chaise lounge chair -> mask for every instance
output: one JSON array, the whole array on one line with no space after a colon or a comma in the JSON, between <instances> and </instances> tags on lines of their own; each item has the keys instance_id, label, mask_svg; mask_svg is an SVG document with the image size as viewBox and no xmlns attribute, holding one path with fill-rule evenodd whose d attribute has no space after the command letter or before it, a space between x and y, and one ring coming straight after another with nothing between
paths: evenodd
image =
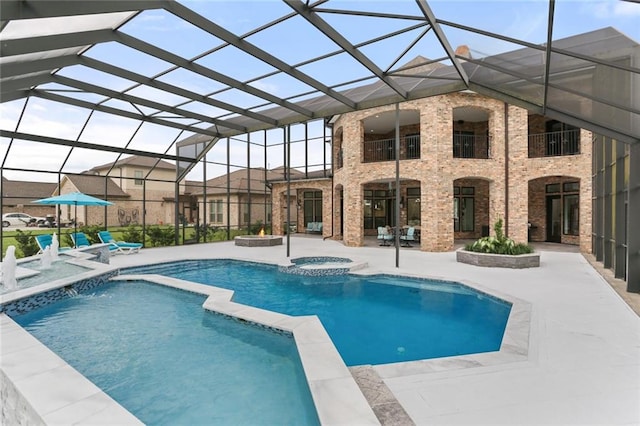
<instances>
[{"instance_id":1,"label":"chaise lounge chair","mask_svg":"<svg viewBox=\"0 0 640 426\"><path fill-rule=\"evenodd\" d=\"M53 240L53 236L49 234L44 234L40 235L36 235L35 237L36 243L38 244L40 251L36 254L40 254L43 253L45 248L52 245ZM59 247L58 249L58 253L70 250L70 248L68 247Z\"/></svg>"},{"instance_id":2,"label":"chaise lounge chair","mask_svg":"<svg viewBox=\"0 0 640 426\"><path fill-rule=\"evenodd\" d=\"M112 236L109 231L98 231L98 236L102 243L109 244L109 248L111 252L118 253L126 254L137 253L142 248L143 244L141 243L136 243L120 241L116 241Z\"/></svg>"},{"instance_id":3,"label":"chaise lounge chair","mask_svg":"<svg viewBox=\"0 0 640 426\"><path fill-rule=\"evenodd\" d=\"M88 247L92 245L84 233L80 232L76 232L78 233L70 233L71 237L74 244L74 248Z\"/></svg>"}]
</instances>

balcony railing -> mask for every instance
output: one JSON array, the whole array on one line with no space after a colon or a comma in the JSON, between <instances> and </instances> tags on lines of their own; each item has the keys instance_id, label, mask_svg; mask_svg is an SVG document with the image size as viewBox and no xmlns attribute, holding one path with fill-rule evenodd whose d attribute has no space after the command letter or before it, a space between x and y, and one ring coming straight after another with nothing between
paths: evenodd
<instances>
[{"instance_id":1,"label":"balcony railing","mask_svg":"<svg viewBox=\"0 0 640 426\"><path fill-rule=\"evenodd\" d=\"M395 139L385 139L381 140L365 141L363 146L364 154L364 162L378 162L395 160ZM420 135L412 135L400 138L400 160L413 159L420 159Z\"/></svg>"},{"instance_id":2,"label":"balcony railing","mask_svg":"<svg viewBox=\"0 0 640 426\"><path fill-rule=\"evenodd\" d=\"M530 158L553 156L575 155L580 154L580 133L579 129L573 129L569 130L528 135L528 149Z\"/></svg>"},{"instance_id":3,"label":"balcony railing","mask_svg":"<svg viewBox=\"0 0 640 426\"><path fill-rule=\"evenodd\" d=\"M484 135L476 135L454 134L453 137L453 157L456 158L485 159L489 158L489 144L490 140L488 136Z\"/></svg>"}]
</instances>

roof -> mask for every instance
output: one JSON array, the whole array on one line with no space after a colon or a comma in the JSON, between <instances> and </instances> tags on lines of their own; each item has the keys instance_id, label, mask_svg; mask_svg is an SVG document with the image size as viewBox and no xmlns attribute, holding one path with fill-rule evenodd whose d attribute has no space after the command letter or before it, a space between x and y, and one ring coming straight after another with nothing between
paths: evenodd
<instances>
[{"instance_id":1,"label":"roof","mask_svg":"<svg viewBox=\"0 0 640 426\"><path fill-rule=\"evenodd\" d=\"M132 166L130 167L146 168L151 169L151 168L171 170L176 170L176 165L166 161L144 156L130 156L128 157L122 158L114 163L108 163L94 167L90 170L99 171L109 169L113 166L114 168L119 167Z\"/></svg>"},{"instance_id":2,"label":"roof","mask_svg":"<svg viewBox=\"0 0 640 426\"><path fill-rule=\"evenodd\" d=\"M11 206L21 204L28 204L35 200L50 197L56 189L57 185L56 183L49 183L26 181L21 181L11 180L3 178L2 181L2 188L3 204L6 206Z\"/></svg>"},{"instance_id":3,"label":"roof","mask_svg":"<svg viewBox=\"0 0 640 426\"><path fill-rule=\"evenodd\" d=\"M66 175L65 177L76 187L79 192L99 198L126 198L131 196L125 192L109 177L84 174L82 175ZM105 179L107 193L105 197Z\"/></svg>"},{"instance_id":4,"label":"roof","mask_svg":"<svg viewBox=\"0 0 640 426\"><path fill-rule=\"evenodd\" d=\"M230 194L244 194L249 192L258 193L270 192L270 189L265 184L265 168L250 168L252 169L237 170L228 174L228 180L226 174L211 179L206 182L207 195L220 194L227 194L227 181L229 181ZM272 170L268 170L266 175L267 181L278 180L283 179L285 168L281 167ZM304 174L296 169L291 169L292 176L299 176ZM204 194L201 187L192 194L197 195ZM250 180L248 173L250 173Z\"/></svg>"},{"instance_id":5,"label":"roof","mask_svg":"<svg viewBox=\"0 0 640 426\"><path fill-rule=\"evenodd\" d=\"M164 139L152 138L138 143L135 127L119 141L105 141L96 137L85 140L65 139L43 125L37 130L18 132L19 122L0 130L1 138L179 161L181 177L220 139L434 95L470 90L627 143L637 143L640 113L636 98L631 95L640 75L639 43L615 28L616 23L628 25L614 15L600 17L604 28L575 35L572 13L552 13L566 5L556 2L517 2L520 8L553 18L541 23L532 38L507 21L501 29L489 31L473 7L458 7L453 17L440 12L446 3L424 0L413 2L359 2L319 1L254 2L245 12L244 27L237 27L237 20L220 18L235 3L196 2L189 7L177 1L151 0L107 1L3 0L0 4L2 48L0 52L0 103L35 98L41 101L175 131ZM164 28L170 37L155 37L143 31L149 18L174 24ZM432 65L408 69L398 66L419 54L433 58ZM456 55L451 41L460 38L474 55ZM573 34L554 41L553 34ZM282 39L292 41L286 44L272 41ZM20 144L13 144L10 149L20 149ZM174 145L181 148L173 155Z\"/></svg>"}]
</instances>

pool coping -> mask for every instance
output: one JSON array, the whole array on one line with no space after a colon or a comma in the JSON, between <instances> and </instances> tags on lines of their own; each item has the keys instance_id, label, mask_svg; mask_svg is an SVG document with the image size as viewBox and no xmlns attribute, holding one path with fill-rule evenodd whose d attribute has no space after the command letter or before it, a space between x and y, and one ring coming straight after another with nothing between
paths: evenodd
<instances>
[{"instance_id":1,"label":"pool coping","mask_svg":"<svg viewBox=\"0 0 640 426\"><path fill-rule=\"evenodd\" d=\"M132 274L113 277L111 281L145 281L208 296L202 307L207 310L269 328L292 333L320 423L325 424L341 424L378 425L379 421L358 386L317 316L291 316L238 303L231 301L234 291L155 274Z\"/></svg>"},{"instance_id":2,"label":"pool coping","mask_svg":"<svg viewBox=\"0 0 640 426\"><path fill-rule=\"evenodd\" d=\"M318 318L314 315L295 317L232 302L233 291L160 275L144 274L125 274L110 278L119 281L142 280L208 296L202 308L264 326L289 332L293 335L321 424L380 424L375 415ZM6 314L0 312L0 324L2 328L2 358L0 362L4 390L4 375L24 396L26 406L31 405L45 422L56 423L55 419L108 422L123 424L140 424L139 420L10 319ZM470 368L497 366L528 360L532 353L532 305L514 297L469 281L456 279L456 282L492 297L511 303L511 309L499 351L371 366L383 380L401 377L440 373ZM86 382L81 386L82 392L63 398L54 394L44 397L42 392L51 388L42 383L38 386L30 383L38 380L39 375L55 384L70 380L74 383ZM349 273L356 275L390 275L446 282L455 281L422 275L402 274L387 274L367 268L366 262L352 261L354 266ZM71 282L68 278L33 287L19 295L9 294L15 300L78 282L82 278L76 277ZM235 257L216 258L287 267L292 265L291 261L271 262ZM18 356L20 367L7 363L4 354L8 347L25 356ZM98 269L81 275L97 275L124 268L102 265ZM173 263L167 261L154 263L158 265ZM0 302L5 304L10 302L0 297ZM53 366L43 371L43 365ZM195 258L182 260L203 260ZM31 371L25 378L26 371Z\"/></svg>"}]
</instances>

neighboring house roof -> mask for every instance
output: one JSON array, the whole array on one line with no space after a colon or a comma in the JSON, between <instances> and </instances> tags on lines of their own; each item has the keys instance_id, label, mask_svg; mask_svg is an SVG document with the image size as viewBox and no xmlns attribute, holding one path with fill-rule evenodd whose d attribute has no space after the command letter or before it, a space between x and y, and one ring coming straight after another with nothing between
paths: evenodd
<instances>
[{"instance_id":1,"label":"neighboring house roof","mask_svg":"<svg viewBox=\"0 0 640 426\"><path fill-rule=\"evenodd\" d=\"M113 162L93 167L91 171L99 171L109 169L113 166L114 168L127 166L134 167L147 168L149 169L155 166L156 169L176 170L176 165L163 160L158 161L157 159L149 157L139 156L131 156L129 157L122 158L114 163Z\"/></svg>"},{"instance_id":2,"label":"neighboring house roof","mask_svg":"<svg viewBox=\"0 0 640 426\"><path fill-rule=\"evenodd\" d=\"M229 186L231 194L244 194L250 191L253 193L270 192L270 189L266 186L265 177L265 168L252 168L250 182L247 176L247 169L237 170L229 174ZM227 175L222 175L211 179L206 182L207 194L226 194L227 188ZM279 168L267 171L267 182L271 181L284 179L284 167ZM291 175L305 175L301 172L292 168ZM192 193L195 195L202 195L203 191L201 187Z\"/></svg>"},{"instance_id":3,"label":"neighboring house roof","mask_svg":"<svg viewBox=\"0 0 640 426\"><path fill-rule=\"evenodd\" d=\"M308 180L317 179L321 179L325 178L328 179L332 177L332 169L324 170L318 170L307 172L306 174L295 169L292 169L292 172L290 178L291 181ZM282 173L273 178L268 179L268 182L286 182L286 176Z\"/></svg>"},{"instance_id":4,"label":"neighboring house roof","mask_svg":"<svg viewBox=\"0 0 640 426\"><path fill-rule=\"evenodd\" d=\"M65 177L81 192L99 198L105 198L105 178L107 183L106 187L107 191L107 197L112 198L127 198L131 196L122 190L111 178L106 178L105 176L87 175L66 175Z\"/></svg>"},{"instance_id":5,"label":"neighboring house roof","mask_svg":"<svg viewBox=\"0 0 640 426\"><path fill-rule=\"evenodd\" d=\"M202 181L185 180L183 184L181 186L181 193L185 194L185 195L198 193L199 191L201 194L203 185Z\"/></svg>"},{"instance_id":6,"label":"neighboring house roof","mask_svg":"<svg viewBox=\"0 0 640 426\"><path fill-rule=\"evenodd\" d=\"M50 197L53 193L58 184L54 183L25 181L15 181L3 178L2 181L2 190L3 204L6 206L11 206L21 204L29 204L34 200Z\"/></svg>"}]
</instances>

